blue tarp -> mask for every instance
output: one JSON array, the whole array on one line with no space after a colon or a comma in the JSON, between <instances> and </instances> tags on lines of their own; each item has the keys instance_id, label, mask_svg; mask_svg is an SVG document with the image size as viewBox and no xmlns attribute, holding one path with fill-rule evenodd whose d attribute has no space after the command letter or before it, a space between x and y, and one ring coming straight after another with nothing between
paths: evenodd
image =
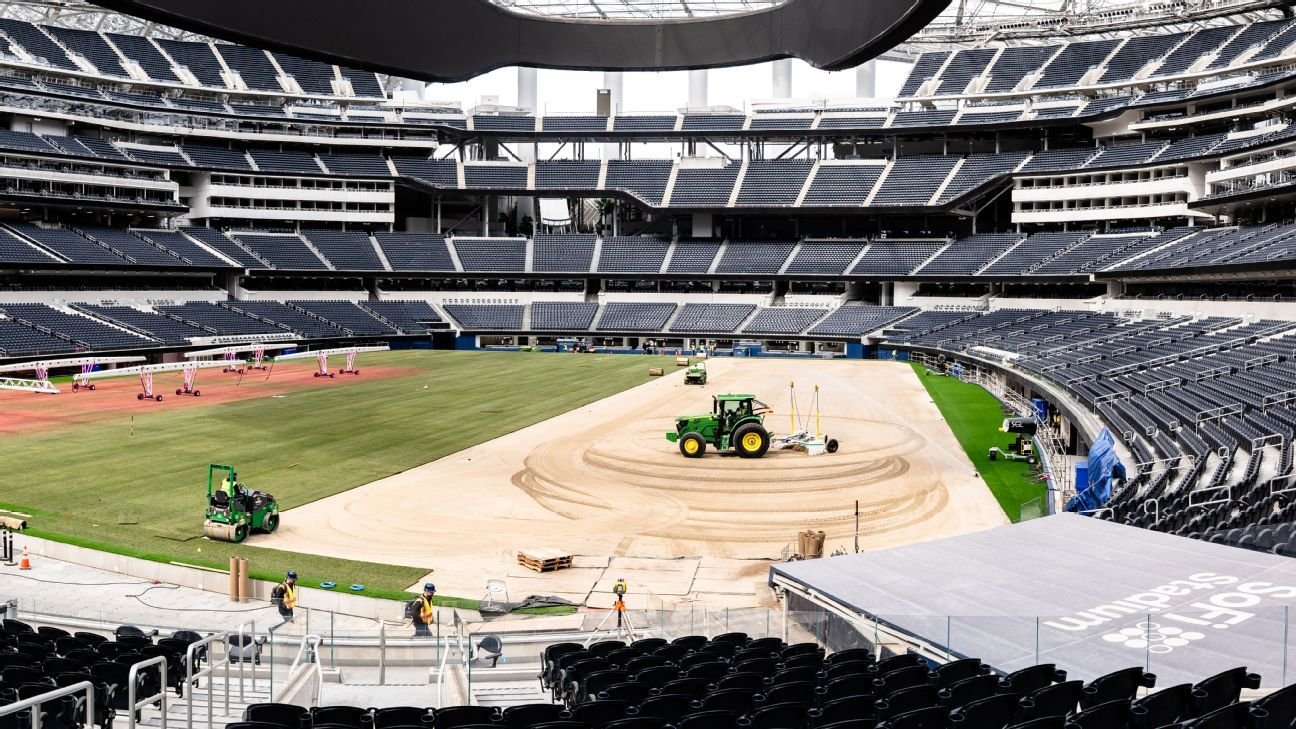
<instances>
[{"instance_id":1,"label":"blue tarp","mask_svg":"<svg viewBox=\"0 0 1296 729\"><path fill-rule=\"evenodd\" d=\"M1077 512L1091 511L1103 507L1111 497L1113 477L1124 479L1125 470L1118 457L1114 448L1114 439L1109 430L1104 428L1089 450L1088 461L1088 484L1077 484L1078 494L1066 506L1066 511Z\"/></svg>"}]
</instances>

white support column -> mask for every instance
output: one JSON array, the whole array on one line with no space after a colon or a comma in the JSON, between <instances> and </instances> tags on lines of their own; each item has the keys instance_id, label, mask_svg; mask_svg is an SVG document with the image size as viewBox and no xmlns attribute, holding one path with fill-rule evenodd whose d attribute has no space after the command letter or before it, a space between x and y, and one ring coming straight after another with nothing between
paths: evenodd
<instances>
[{"instance_id":1,"label":"white support column","mask_svg":"<svg viewBox=\"0 0 1296 729\"><path fill-rule=\"evenodd\" d=\"M791 59L782 59L771 62L772 80L772 97L778 99L788 99L792 97L792 79L793 67Z\"/></svg>"},{"instance_id":2,"label":"white support column","mask_svg":"<svg viewBox=\"0 0 1296 729\"><path fill-rule=\"evenodd\" d=\"M610 98L611 113L614 117L623 111L624 85L624 74L620 72L609 72L604 73L603 77L604 83L604 88L608 89ZM621 159L621 145L614 143L603 143L603 160Z\"/></svg>"},{"instance_id":3,"label":"white support column","mask_svg":"<svg viewBox=\"0 0 1296 729\"><path fill-rule=\"evenodd\" d=\"M538 91L538 72L536 68L517 67L517 106L530 110L535 116L540 114L537 103ZM533 230L539 230L539 221L536 211L535 198L528 196L517 198L517 224L521 226L524 216L530 216L533 222ZM519 144L518 153L522 160L530 164L535 164L538 154L538 148L535 143L529 144Z\"/></svg>"},{"instance_id":4,"label":"white support column","mask_svg":"<svg viewBox=\"0 0 1296 729\"><path fill-rule=\"evenodd\" d=\"M857 67L856 92L856 96L860 98L876 98L876 89L877 73L876 60L871 60Z\"/></svg>"},{"instance_id":5,"label":"white support column","mask_svg":"<svg viewBox=\"0 0 1296 729\"><path fill-rule=\"evenodd\" d=\"M709 72L705 69L688 71L688 108L699 108L708 106L708 94Z\"/></svg>"}]
</instances>

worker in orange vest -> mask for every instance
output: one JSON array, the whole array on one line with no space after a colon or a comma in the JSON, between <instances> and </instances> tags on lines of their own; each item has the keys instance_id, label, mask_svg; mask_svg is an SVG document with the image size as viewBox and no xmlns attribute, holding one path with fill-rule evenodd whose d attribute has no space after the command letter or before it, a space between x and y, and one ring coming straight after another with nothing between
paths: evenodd
<instances>
[{"instance_id":1,"label":"worker in orange vest","mask_svg":"<svg viewBox=\"0 0 1296 729\"><path fill-rule=\"evenodd\" d=\"M433 635L429 627L435 619L435 609L433 603L433 598L436 592L434 583L425 583L422 594L416 601L417 609L413 617L413 622L415 629L414 637L429 637Z\"/></svg>"},{"instance_id":2,"label":"worker in orange vest","mask_svg":"<svg viewBox=\"0 0 1296 729\"><path fill-rule=\"evenodd\" d=\"M271 603L277 606L282 619L280 625L293 621L294 617L294 609L297 603L296 590L297 575L296 571L289 570L285 580L274 588L271 593Z\"/></svg>"}]
</instances>

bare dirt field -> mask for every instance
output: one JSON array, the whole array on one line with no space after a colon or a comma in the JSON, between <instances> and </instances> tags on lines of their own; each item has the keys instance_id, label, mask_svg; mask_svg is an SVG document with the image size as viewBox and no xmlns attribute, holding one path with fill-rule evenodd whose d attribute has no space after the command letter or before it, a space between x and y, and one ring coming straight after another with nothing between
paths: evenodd
<instances>
[{"instance_id":1,"label":"bare dirt field","mask_svg":"<svg viewBox=\"0 0 1296 729\"><path fill-rule=\"evenodd\" d=\"M476 597L489 577L507 577L519 596L539 593L600 597L608 563L629 569L626 558L701 558L686 578L659 560L639 565L647 575L665 572L659 594L726 593L725 583L763 580L763 568L735 560L776 560L802 529L821 529L827 533L826 551L854 548L856 499L860 506L859 546L865 550L901 545L989 528L1008 522L908 365L892 362L718 359L708 363L711 382L706 387L685 386L679 372L411 470L286 512L280 532L262 539L259 546L384 563L433 566L441 592ZM824 431L841 442L840 452L812 457L796 451L774 451L760 460L710 452L702 459L686 459L664 437L675 416L708 411L713 393L751 392L775 409L765 423L777 436L790 430L788 381L796 381L801 407L807 409L814 384L821 388ZM516 566L517 549L551 548L586 557L578 568L543 577Z\"/></svg>"}]
</instances>

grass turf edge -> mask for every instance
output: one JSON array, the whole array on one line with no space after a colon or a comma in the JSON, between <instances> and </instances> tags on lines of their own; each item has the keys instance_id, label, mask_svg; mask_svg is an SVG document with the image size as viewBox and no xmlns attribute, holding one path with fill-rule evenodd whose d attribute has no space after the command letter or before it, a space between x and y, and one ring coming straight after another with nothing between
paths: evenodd
<instances>
[{"instance_id":1,"label":"grass turf edge","mask_svg":"<svg viewBox=\"0 0 1296 729\"><path fill-rule=\"evenodd\" d=\"M1004 416L1001 403L995 396L978 385L962 382L956 378L926 374L926 368L915 362L909 362L915 375L922 384L984 482L1009 519L1015 523L1020 521L1022 505L1034 499L1047 496L1047 486L1031 478L1032 468L1028 464L1003 459L991 461L987 454L991 446L1004 447L1009 436L999 431Z\"/></svg>"}]
</instances>

